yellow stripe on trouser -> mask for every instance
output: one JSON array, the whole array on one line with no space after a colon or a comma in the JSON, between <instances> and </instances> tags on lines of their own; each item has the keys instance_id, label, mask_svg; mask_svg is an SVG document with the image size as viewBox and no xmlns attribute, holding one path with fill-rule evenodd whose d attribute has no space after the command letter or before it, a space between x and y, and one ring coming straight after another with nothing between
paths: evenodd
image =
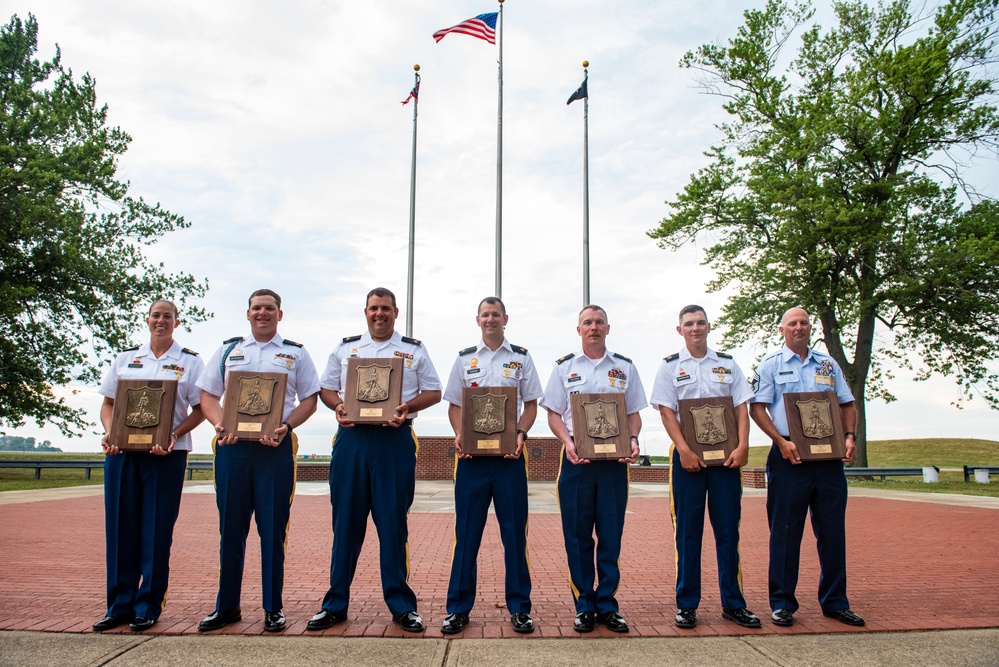
<instances>
[{"instance_id":1,"label":"yellow stripe on trouser","mask_svg":"<svg viewBox=\"0 0 999 667\"><path fill-rule=\"evenodd\" d=\"M670 463L669 472L669 505L674 537L673 541L674 545L674 581L679 581L679 551L677 542L678 538L677 531L674 487L673 476L675 468L673 464L673 453L676 446L671 443L668 454L668 459Z\"/></svg>"},{"instance_id":2,"label":"yellow stripe on trouser","mask_svg":"<svg viewBox=\"0 0 999 667\"><path fill-rule=\"evenodd\" d=\"M407 531L407 540L405 544L406 581L408 582L410 572L410 551L408 539L408 528ZM410 431L415 446L414 457L418 459L419 443L415 430L410 422ZM407 522L408 524L408 518L412 505L406 509Z\"/></svg>"},{"instance_id":3,"label":"yellow stripe on trouser","mask_svg":"<svg viewBox=\"0 0 999 667\"><path fill-rule=\"evenodd\" d=\"M563 442L561 450L559 467L556 480L556 498L561 514L562 510L559 489L559 481L562 474L562 468L566 460L565 453L565 446ZM578 600L580 594L572 579L571 572L567 563L568 578L574 601Z\"/></svg>"}]
</instances>

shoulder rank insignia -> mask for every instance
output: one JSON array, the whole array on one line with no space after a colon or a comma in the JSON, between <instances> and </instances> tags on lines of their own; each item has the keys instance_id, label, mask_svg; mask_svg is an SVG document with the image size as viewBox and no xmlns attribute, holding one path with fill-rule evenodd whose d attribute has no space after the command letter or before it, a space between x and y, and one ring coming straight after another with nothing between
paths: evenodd
<instances>
[{"instance_id":1,"label":"shoulder rank insignia","mask_svg":"<svg viewBox=\"0 0 999 667\"><path fill-rule=\"evenodd\" d=\"M521 346L511 344L511 347L513 351L518 353L519 354L523 355L527 355L528 351L527 349Z\"/></svg>"},{"instance_id":2,"label":"shoulder rank insignia","mask_svg":"<svg viewBox=\"0 0 999 667\"><path fill-rule=\"evenodd\" d=\"M678 360L679 358L679 353L674 353L665 357L664 356L664 361L668 362L672 362Z\"/></svg>"},{"instance_id":3,"label":"shoulder rank insignia","mask_svg":"<svg viewBox=\"0 0 999 667\"><path fill-rule=\"evenodd\" d=\"M122 353L126 352L130 352L138 350L140 346L136 346L132 347L121 350Z\"/></svg>"},{"instance_id":4,"label":"shoulder rank insignia","mask_svg":"<svg viewBox=\"0 0 999 667\"><path fill-rule=\"evenodd\" d=\"M464 356L468 354L470 354L476 351L477 347L476 346L472 346L463 349L458 352L459 356Z\"/></svg>"},{"instance_id":5,"label":"shoulder rank insignia","mask_svg":"<svg viewBox=\"0 0 999 667\"><path fill-rule=\"evenodd\" d=\"M288 339L284 339L283 342L284 345L288 345L297 347L302 348L303 344Z\"/></svg>"},{"instance_id":6,"label":"shoulder rank insignia","mask_svg":"<svg viewBox=\"0 0 999 667\"><path fill-rule=\"evenodd\" d=\"M623 360L629 363L633 363L631 359L625 356L618 353L613 353L613 357Z\"/></svg>"},{"instance_id":7,"label":"shoulder rank insignia","mask_svg":"<svg viewBox=\"0 0 999 667\"><path fill-rule=\"evenodd\" d=\"M574 357L574 352L569 354L562 357L556 361L556 364L561 364L569 360Z\"/></svg>"},{"instance_id":8,"label":"shoulder rank insignia","mask_svg":"<svg viewBox=\"0 0 999 667\"><path fill-rule=\"evenodd\" d=\"M342 338L342 343L347 343L356 341L361 339L362 335L353 335L355 336L350 336Z\"/></svg>"},{"instance_id":9,"label":"shoulder rank insignia","mask_svg":"<svg viewBox=\"0 0 999 667\"><path fill-rule=\"evenodd\" d=\"M731 354L729 354L721 352L716 352L717 356L720 358L728 359L732 359L733 358Z\"/></svg>"},{"instance_id":10,"label":"shoulder rank insignia","mask_svg":"<svg viewBox=\"0 0 999 667\"><path fill-rule=\"evenodd\" d=\"M401 339L403 342L419 346L423 345L421 341L417 339L405 336L402 336Z\"/></svg>"},{"instance_id":11,"label":"shoulder rank insignia","mask_svg":"<svg viewBox=\"0 0 999 667\"><path fill-rule=\"evenodd\" d=\"M188 348L182 348L182 353L184 353L195 356L199 356L197 352L192 350Z\"/></svg>"},{"instance_id":12,"label":"shoulder rank insignia","mask_svg":"<svg viewBox=\"0 0 999 667\"><path fill-rule=\"evenodd\" d=\"M243 340L243 336L237 336L224 340L222 344L226 344L235 343L239 341Z\"/></svg>"}]
</instances>

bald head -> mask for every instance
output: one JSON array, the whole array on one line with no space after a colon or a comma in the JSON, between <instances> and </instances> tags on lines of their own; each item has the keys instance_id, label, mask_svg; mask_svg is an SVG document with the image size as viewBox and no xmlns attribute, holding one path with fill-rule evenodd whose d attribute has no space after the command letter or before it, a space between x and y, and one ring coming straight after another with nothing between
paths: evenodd
<instances>
[{"instance_id":1,"label":"bald head","mask_svg":"<svg viewBox=\"0 0 999 667\"><path fill-rule=\"evenodd\" d=\"M786 346L795 353L803 356L807 354L811 332L811 325L808 314L802 307L793 307L786 311L782 318L779 330L785 341Z\"/></svg>"},{"instance_id":2,"label":"bald head","mask_svg":"<svg viewBox=\"0 0 999 667\"><path fill-rule=\"evenodd\" d=\"M797 306L789 309L784 313L781 319L781 325L784 326L791 317L808 319L809 317L807 312L802 308Z\"/></svg>"}]
</instances>

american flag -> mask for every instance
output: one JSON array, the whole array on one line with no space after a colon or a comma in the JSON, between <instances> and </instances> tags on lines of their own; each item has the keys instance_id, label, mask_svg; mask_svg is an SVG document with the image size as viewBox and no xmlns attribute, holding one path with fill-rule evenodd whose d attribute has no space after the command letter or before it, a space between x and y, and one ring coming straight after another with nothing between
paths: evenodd
<instances>
[{"instance_id":1,"label":"american flag","mask_svg":"<svg viewBox=\"0 0 999 667\"><path fill-rule=\"evenodd\" d=\"M498 13L497 12L481 14L451 27L437 31L433 35L435 42L439 42L443 37L452 32L469 35L486 41L491 44L495 44L495 37L496 25Z\"/></svg>"},{"instance_id":2,"label":"american flag","mask_svg":"<svg viewBox=\"0 0 999 667\"><path fill-rule=\"evenodd\" d=\"M416 84L412 90L407 98L400 103L406 105L412 99L418 101L420 81L419 75L417 78Z\"/></svg>"}]
</instances>

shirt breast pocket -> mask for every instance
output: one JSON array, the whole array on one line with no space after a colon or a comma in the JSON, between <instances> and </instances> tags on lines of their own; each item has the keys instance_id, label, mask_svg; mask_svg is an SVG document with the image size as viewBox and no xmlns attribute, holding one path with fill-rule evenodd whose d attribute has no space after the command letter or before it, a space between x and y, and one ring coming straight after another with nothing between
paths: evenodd
<instances>
[{"instance_id":1,"label":"shirt breast pocket","mask_svg":"<svg viewBox=\"0 0 999 667\"><path fill-rule=\"evenodd\" d=\"M799 375L795 372L789 372L785 373L778 373L775 378L775 384L780 385L785 385L794 384L799 382Z\"/></svg>"}]
</instances>

